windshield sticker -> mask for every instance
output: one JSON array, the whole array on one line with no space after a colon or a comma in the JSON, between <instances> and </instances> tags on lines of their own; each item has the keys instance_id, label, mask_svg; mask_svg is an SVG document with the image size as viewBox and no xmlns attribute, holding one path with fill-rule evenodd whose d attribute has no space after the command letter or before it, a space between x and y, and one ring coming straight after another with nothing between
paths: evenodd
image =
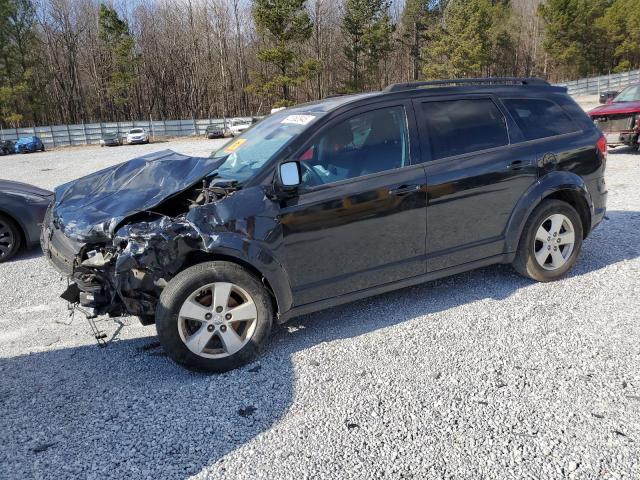
<instances>
[{"instance_id":1,"label":"windshield sticker","mask_svg":"<svg viewBox=\"0 0 640 480\"><path fill-rule=\"evenodd\" d=\"M225 147L225 151L229 152L233 152L239 148L240 146L246 142L246 139L240 138Z\"/></svg>"},{"instance_id":2,"label":"windshield sticker","mask_svg":"<svg viewBox=\"0 0 640 480\"><path fill-rule=\"evenodd\" d=\"M312 115L290 115L280 122L283 124L293 124L306 125L315 119L316 117Z\"/></svg>"}]
</instances>

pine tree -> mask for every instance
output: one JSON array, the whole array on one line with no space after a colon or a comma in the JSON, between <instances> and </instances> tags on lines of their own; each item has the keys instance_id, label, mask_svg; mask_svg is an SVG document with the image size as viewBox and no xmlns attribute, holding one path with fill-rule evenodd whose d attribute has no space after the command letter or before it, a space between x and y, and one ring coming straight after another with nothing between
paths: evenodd
<instances>
[{"instance_id":1,"label":"pine tree","mask_svg":"<svg viewBox=\"0 0 640 480\"><path fill-rule=\"evenodd\" d=\"M254 20L259 32L265 36L267 46L258 51L255 57L267 67L264 73L254 73L254 83L250 86L249 91L269 97L272 101L273 106L286 106L294 104L291 93L291 88L312 77L319 65L317 61L311 58L304 58L300 53L299 45L309 40L311 36L313 26L305 7L305 0L254 0L252 12Z\"/></svg>"},{"instance_id":2,"label":"pine tree","mask_svg":"<svg viewBox=\"0 0 640 480\"><path fill-rule=\"evenodd\" d=\"M136 57L134 51L134 40L129 31L128 25L124 20L120 19L117 12L111 7L101 4L99 14L99 38L102 43L106 53L106 60L104 68L106 94L109 100L116 109L127 106L131 100L137 80L136 69Z\"/></svg>"},{"instance_id":3,"label":"pine tree","mask_svg":"<svg viewBox=\"0 0 640 480\"><path fill-rule=\"evenodd\" d=\"M640 3L636 0L615 0L611 6L606 9L605 14L596 20L596 28L602 32L606 32L606 37L608 41L608 51L615 65L613 69L614 72L623 72L640 66Z\"/></svg>"},{"instance_id":4,"label":"pine tree","mask_svg":"<svg viewBox=\"0 0 640 480\"><path fill-rule=\"evenodd\" d=\"M400 30L399 41L406 49L412 66L411 77L413 80L417 80L421 77L424 59L422 50L429 39L428 31L434 27L439 20L445 7L446 2L441 0L406 0L400 21Z\"/></svg>"},{"instance_id":5,"label":"pine tree","mask_svg":"<svg viewBox=\"0 0 640 480\"><path fill-rule=\"evenodd\" d=\"M428 78L451 78L489 76L497 73L508 74L509 66L503 65L513 49L513 41L509 32L509 23L512 13L508 0L451 0L446 7L442 21L428 32L431 40L424 50L425 62L423 73Z\"/></svg>"},{"instance_id":6,"label":"pine tree","mask_svg":"<svg viewBox=\"0 0 640 480\"><path fill-rule=\"evenodd\" d=\"M608 42L606 32L602 30L601 25L597 20L604 15L605 9L612 4L612 0L550 0L540 6L540 15L546 23L546 31L543 44L545 51L549 54L558 76L568 78L577 78L608 70L612 60L611 52L607 48Z\"/></svg>"},{"instance_id":7,"label":"pine tree","mask_svg":"<svg viewBox=\"0 0 640 480\"><path fill-rule=\"evenodd\" d=\"M380 67L380 61L386 58L392 50L391 40L394 29L389 14L390 4L388 0L345 0L345 13L342 27L346 42L344 50L349 64L349 78L345 85L344 91L360 91L368 87L371 83L372 77L378 76Z\"/></svg>"},{"instance_id":8,"label":"pine tree","mask_svg":"<svg viewBox=\"0 0 640 480\"><path fill-rule=\"evenodd\" d=\"M34 29L35 21L35 10L31 0L0 0L0 122L5 122L15 126L26 120L33 121L37 113L37 90L33 77L33 66L35 61L32 49L35 43Z\"/></svg>"}]
</instances>

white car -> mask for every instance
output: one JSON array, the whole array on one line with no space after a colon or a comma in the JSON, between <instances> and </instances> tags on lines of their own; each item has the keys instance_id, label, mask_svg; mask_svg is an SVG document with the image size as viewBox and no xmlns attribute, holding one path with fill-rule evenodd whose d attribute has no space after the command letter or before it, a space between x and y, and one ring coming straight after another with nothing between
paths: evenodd
<instances>
[{"instance_id":1,"label":"white car","mask_svg":"<svg viewBox=\"0 0 640 480\"><path fill-rule=\"evenodd\" d=\"M142 128L137 127L129 130L126 138L128 144L140 144L145 143L145 144L149 142L149 136L147 132Z\"/></svg>"},{"instance_id":2,"label":"white car","mask_svg":"<svg viewBox=\"0 0 640 480\"><path fill-rule=\"evenodd\" d=\"M250 120L235 118L236 119L231 119L227 127L226 131L228 135L232 136L236 136L240 134L246 130L252 125Z\"/></svg>"}]
</instances>

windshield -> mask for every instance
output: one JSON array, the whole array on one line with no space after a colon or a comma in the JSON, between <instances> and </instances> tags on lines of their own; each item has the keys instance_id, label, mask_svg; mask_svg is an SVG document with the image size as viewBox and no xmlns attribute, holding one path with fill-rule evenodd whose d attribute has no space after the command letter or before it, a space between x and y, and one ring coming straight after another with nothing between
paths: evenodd
<instances>
[{"instance_id":1,"label":"windshield","mask_svg":"<svg viewBox=\"0 0 640 480\"><path fill-rule=\"evenodd\" d=\"M251 123L245 120L233 120L232 122L232 126L247 125Z\"/></svg>"},{"instance_id":2,"label":"windshield","mask_svg":"<svg viewBox=\"0 0 640 480\"><path fill-rule=\"evenodd\" d=\"M640 85L635 85L625 88L613 101L614 103L636 101L640 101Z\"/></svg>"},{"instance_id":3,"label":"windshield","mask_svg":"<svg viewBox=\"0 0 640 480\"><path fill-rule=\"evenodd\" d=\"M240 135L234 138L219 150L212 154L213 158L227 157L223 164L219 167L218 174L224 178L245 181L258 171L262 166L319 117L320 113L308 114L292 114L285 111L267 117Z\"/></svg>"},{"instance_id":4,"label":"windshield","mask_svg":"<svg viewBox=\"0 0 640 480\"><path fill-rule=\"evenodd\" d=\"M135 134L138 133L143 133L143 129L131 129L129 133Z\"/></svg>"}]
</instances>

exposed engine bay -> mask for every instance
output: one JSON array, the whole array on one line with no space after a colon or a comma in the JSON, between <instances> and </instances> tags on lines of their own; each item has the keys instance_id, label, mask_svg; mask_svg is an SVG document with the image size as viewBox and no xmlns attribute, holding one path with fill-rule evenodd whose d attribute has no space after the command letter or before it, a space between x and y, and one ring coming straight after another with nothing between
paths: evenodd
<instances>
[{"instance_id":1,"label":"exposed engine bay","mask_svg":"<svg viewBox=\"0 0 640 480\"><path fill-rule=\"evenodd\" d=\"M636 113L624 113L620 114L608 114L596 115L592 118L597 127L604 133L607 140L607 144L612 146L619 145L637 146L640 130L640 116Z\"/></svg>"}]
</instances>

